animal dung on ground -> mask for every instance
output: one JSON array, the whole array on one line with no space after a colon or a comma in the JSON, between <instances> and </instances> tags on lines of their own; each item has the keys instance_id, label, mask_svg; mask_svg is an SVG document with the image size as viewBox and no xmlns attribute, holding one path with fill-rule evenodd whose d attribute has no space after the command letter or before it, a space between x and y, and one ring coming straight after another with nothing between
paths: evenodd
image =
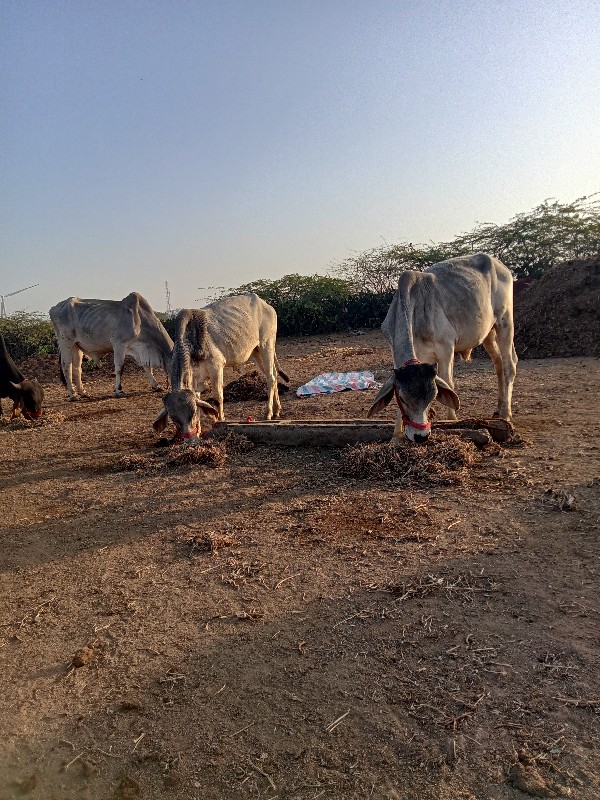
<instances>
[{"instance_id":1,"label":"animal dung on ground","mask_svg":"<svg viewBox=\"0 0 600 800\"><path fill-rule=\"evenodd\" d=\"M223 396L224 402L235 402L252 400L263 401L267 401L267 391L266 380L263 374L255 370L241 376L224 387L223 392ZM289 391L289 386L278 381L278 387L279 395Z\"/></svg>"},{"instance_id":2,"label":"animal dung on ground","mask_svg":"<svg viewBox=\"0 0 600 800\"><path fill-rule=\"evenodd\" d=\"M93 660L95 656L95 652L93 648L88 646L85 646L76 651L71 661L70 666L77 668L84 666L89 663Z\"/></svg>"},{"instance_id":3,"label":"animal dung on ground","mask_svg":"<svg viewBox=\"0 0 600 800\"><path fill-rule=\"evenodd\" d=\"M477 451L472 443L453 435L447 435L436 440L431 440L425 445L416 446L408 442L379 444L375 443L357 445L346 448L342 454L340 470L343 474L356 478L379 479L393 479L403 485L430 485L449 484L462 481L468 467L472 466L479 458Z\"/></svg>"},{"instance_id":4,"label":"animal dung on ground","mask_svg":"<svg viewBox=\"0 0 600 800\"><path fill-rule=\"evenodd\" d=\"M232 547L234 540L233 536L226 534L219 534L211 532L203 532L186 540L185 544L189 547L189 557L205 552L213 554L217 553L221 548Z\"/></svg>"}]
</instances>

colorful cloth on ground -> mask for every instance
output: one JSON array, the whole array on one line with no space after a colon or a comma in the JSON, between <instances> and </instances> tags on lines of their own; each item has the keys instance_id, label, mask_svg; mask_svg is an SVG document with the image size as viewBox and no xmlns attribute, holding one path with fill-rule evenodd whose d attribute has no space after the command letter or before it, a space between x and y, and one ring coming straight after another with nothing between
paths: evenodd
<instances>
[{"instance_id":1,"label":"colorful cloth on ground","mask_svg":"<svg viewBox=\"0 0 600 800\"><path fill-rule=\"evenodd\" d=\"M357 371L344 373L334 372L322 373L297 389L296 393L298 397L306 397L321 394L330 394L347 390L361 390L374 388L378 388L382 385L376 381L372 372L368 371Z\"/></svg>"}]
</instances>

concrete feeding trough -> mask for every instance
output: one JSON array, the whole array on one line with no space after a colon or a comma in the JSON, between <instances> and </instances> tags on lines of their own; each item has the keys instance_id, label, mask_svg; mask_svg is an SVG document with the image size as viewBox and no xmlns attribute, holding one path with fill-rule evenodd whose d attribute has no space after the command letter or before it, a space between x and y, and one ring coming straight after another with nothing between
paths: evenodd
<instances>
[{"instance_id":1,"label":"concrete feeding trough","mask_svg":"<svg viewBox=\"0 0 600 800\"><path fill-rule=\"evenodd\" d=\"M395 426L393 422L364 419L326 420L315 419L311 420L292 420L237 422L219 422L205 435L218 439L232 432L245 436L257 444L300 447L338 447L361 443L386 442L391 440ZM467 419L468 420L432 422L433 433L449 433L473 441L478 448L485 447L490 441L507 442L514 430L510 422L500 419L479 420Z\"/></svg>"}]
</instances>

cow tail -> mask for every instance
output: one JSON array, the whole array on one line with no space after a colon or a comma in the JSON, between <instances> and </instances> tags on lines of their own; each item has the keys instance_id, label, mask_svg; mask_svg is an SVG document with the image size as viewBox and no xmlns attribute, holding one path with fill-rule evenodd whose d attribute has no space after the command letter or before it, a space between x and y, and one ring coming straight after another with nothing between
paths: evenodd
<instances>
[{"instance_id":1,"label":"cow tail","mask_svg":"<svg viewBox=\"0 0 600 800\"><path fill-rule=\"evenodd\" d=\"M58 359L58 363L61 383L66 386L67 384L66 380L62 366L61 356L59 351Z\"/></svg>"},{"instance_id":2,"label":"cow tail","mask_svg":"<svg viewBox=\"0 0 600 800\"><path fill-rule=\"evenodd\" d=\"M278 361L276 353L275 353L274 357L274 361L275 365L278 375L282 378L285 383L289 383L291 381L290 380L287 374L282 370Z\"/></svg>"}]
</instances>

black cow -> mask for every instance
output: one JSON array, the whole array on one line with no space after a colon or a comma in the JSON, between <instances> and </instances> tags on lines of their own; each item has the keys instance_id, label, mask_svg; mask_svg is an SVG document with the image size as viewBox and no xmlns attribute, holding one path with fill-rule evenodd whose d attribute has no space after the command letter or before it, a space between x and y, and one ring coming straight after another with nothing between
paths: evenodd
<instances>
[{"instance_id":1,"label":"black cow","mask_svg":"<svg viewBox=\"0 0 600 800\"><path fill-rule=\"evenodd\" d=\"M30 420L42 416L42 406L44 395L44 390L37 380L26 380L17 367L7 350L3 336L0 333L0 416L2 415L1 398L10 398L13 402L12 418L18 417L22 413L25 418Z\"/></svg>"}]
</instances>

